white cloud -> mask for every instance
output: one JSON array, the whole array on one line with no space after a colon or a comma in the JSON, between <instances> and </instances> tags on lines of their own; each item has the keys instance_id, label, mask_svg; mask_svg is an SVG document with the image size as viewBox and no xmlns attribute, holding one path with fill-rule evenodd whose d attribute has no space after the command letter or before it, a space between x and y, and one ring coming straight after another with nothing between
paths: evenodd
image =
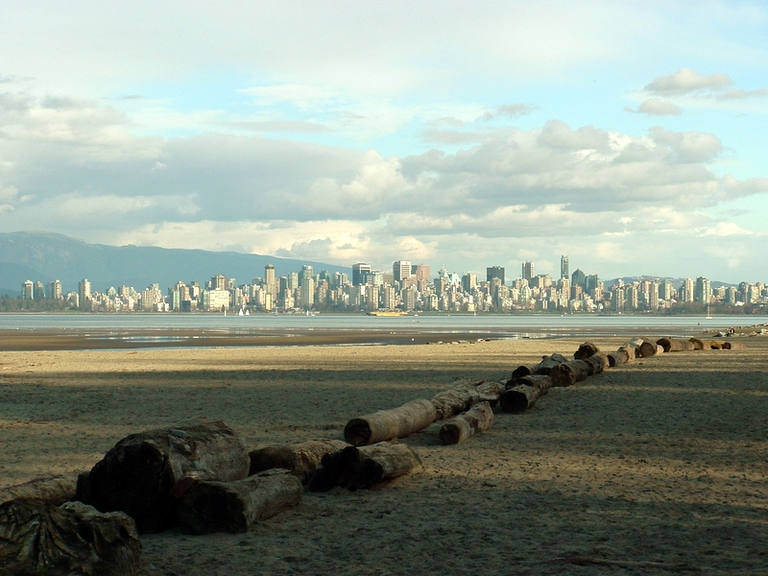
<instances>
[{"instance_id":1,"label":"white cloud","mask_svg":"<svg viewBox=\"0 0 768 576\"><path fill-rule=\"evenodd\" d=\"M708 76L703 75L696 71L690 68L683 68L672 74L655 78L652 82L645 86L645 90L652 93L663 95L679 95L706 90L720 90L732 84L733 80L727 74L721 73L714 73Z\"/></svg>"},{"instance_id":2,"label":"white cloud","mask_svg":"<svg viewBox=\"0 0 768 576\"><path fill-rule=\"evenodd\" d=\"M669 101L655 98L651 98L641 103L636 110L625 106L625 111L633 113L645 114L649 116L662 116L679 115L682 113L679 107Z\"/></svg>"}]
</instances>

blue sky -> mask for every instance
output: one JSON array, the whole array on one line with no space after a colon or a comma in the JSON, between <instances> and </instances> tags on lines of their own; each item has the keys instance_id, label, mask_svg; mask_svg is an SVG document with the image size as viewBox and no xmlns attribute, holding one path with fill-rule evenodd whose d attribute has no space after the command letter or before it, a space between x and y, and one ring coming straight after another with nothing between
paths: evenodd
<instances>
[{"instance_id":1,"label":"blue sky","mask_svg":"<svg viewBox=\"0 0 768 576\"><path fill-rule=\"evenodd\" d=\"M761 258L768 233L768 75L767 8L760 2L183 2L137 2L4 2L0 55L0 231L39 230L59 232L91 242L239 251L324 261L347 266L362 260L384 269L401 258L463 273L501 264L517 275L524 260L533 260L538 273L558 274L560 254L569 254L571 266L607 278L624 275L703 276L722 281L768 281L768 262Z\"/></svg>"}]
</instances>

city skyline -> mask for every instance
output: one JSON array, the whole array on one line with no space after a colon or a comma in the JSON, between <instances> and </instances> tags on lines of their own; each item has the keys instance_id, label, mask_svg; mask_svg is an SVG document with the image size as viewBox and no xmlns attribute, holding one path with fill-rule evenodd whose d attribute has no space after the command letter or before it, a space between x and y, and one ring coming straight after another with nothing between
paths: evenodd
<instances>
[{"instance_id":1,"label":"city skyline","mask_svg":"<svg viewBox=\"0 0 768 576\"><path fill-rule=\"evenodd\" d=\"M756 1L651 3L489 2L480 4L435 2L335 3L332 9L305 2L173 5L139 0L129 5L82 1L78 9L10 0L3 5L5 24L0 46L0 230L38 230L66 234L92 243L231 251L349 265L375 254L374 268L399 259L467 271L477 261L511 270L521 262L535 262L536 270L558 277L561 253L606 276L647 275L717 278L732 283L768 278L768 261L760 257L768 234L768 142L764 137L768 107L768 6Z\"/></svg>"}]
</instances>

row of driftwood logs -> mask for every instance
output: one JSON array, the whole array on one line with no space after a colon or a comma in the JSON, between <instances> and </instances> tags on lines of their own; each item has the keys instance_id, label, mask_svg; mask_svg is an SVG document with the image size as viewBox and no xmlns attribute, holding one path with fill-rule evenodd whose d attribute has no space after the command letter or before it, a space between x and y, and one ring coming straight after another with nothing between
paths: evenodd
<instances>
[{"instance_id":1,"label":"row of driftwood logs","mask_svg":"<svg viewBox=\"0 0 768 576\"><path fill-rule=\"evenodd\" d=\"M289 445L270 446L248 451L233 430L220 421L201 421L180 426L134 434L119 441L91 470L80 474L77 480L64 478L41 479L0 491L0 574L29 575L36 574L136 576L141 552L139 533L157 532L176 526L190 533L245 532L253 524L300 503L305 489L324 492L338 485L355 491L423 468L417 453L405 444L391 442L444 420L438 435L445 445L457 444L490 428L494 420L493 407L499 404L505 413L524 413L554 387L569 386L633 359L677 351L742 348L742 342L663 338L656 341L641 338L633 340L606 355L589 342L580 346L571 360L559 354L545 355L537 365L516 367L509 380L502 382L460 380L430 399L414 400L398 407L349 420L344 430L344 440L315 440Z\"/></svg>"}]
</instances>

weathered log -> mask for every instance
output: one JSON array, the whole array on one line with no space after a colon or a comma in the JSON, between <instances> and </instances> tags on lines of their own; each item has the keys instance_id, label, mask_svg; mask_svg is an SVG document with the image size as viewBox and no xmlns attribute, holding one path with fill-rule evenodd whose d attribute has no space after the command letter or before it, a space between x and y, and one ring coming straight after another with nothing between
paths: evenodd
<instances>
[{"instance_id":1,"label":"weathered log","mask_svg":"<svg viewBox=\"0 0 768 576\"><path fill-rule=\"evenodd\" d=\"M436 420L441 420L464 412L474 405L487 400L494 407L498 402L499 397L506 387L505 383L501 382L481 380L482 381L460 381L453 384L450 388L435 395L431 400L436 410Z\"/></svg>"},{"instance_id":2,"label":"weathered log","mask_svg":"<svg viewBox=\"0 0 768 576\"><path fill-rule=\"evenodd\" d=\"M500 405L505 412L512 413L521 413L531 408L540 397L547 394L552 385L551 375L532 375L518 379L514 385L510 386L500 398Z\"/></svg>"},{"instance_id":3,"label":"weathered log","mask_svg":"<svg viewBox=\"0 0 768 576\"><path fill-rule=\"evenodd\" d=\"M596 353L599 352L599 348L593 343L589 342L585 342L579 346L578 350L573 355L574 359L579 360L585 360Z\"/></svg>"},{"instance_id":4,"label":"weathered log","mask_svg":"<svg viewBox=\"0 0 768 576\"><path fill-rule=\"evenodd\" d=\"M249 476L267 470L277 468L286 469L299 478L302 484L306 485L314 475L324 455L333 452L340 450L349 444L339 440L314 440L305 442L288 445L269 446L254 450L249 453L250 461Z\"/></svg>"},{"instance_id":5,"label":"weathered log","mask_svg":"<svg viewBox=\"0 0 768 576\"><path fill-rule=\"evenodd\" d=\"M432 424L437 419L437 410L430 400L420 399L412 401L395 409L384 410L368 415L350 420L345 427L344 432L345 439L350 445L357 446L368 445L384 441L407 436Z\"/></svg>"},{"instance_id":6,"label":"weathered log","mask_svg":"<svg viewBox=\"0 0 768 576\"><path fill-rule=\"evenodd\" d=\"M709 349L714 350L718 350L722 349L723 345L723 343L722 342L711 340L713 341L709 341Z\"/></svg>"},{"instance_id":7,"label":"weathered log","mask_svg":"<svg viewBox=\"0 0 768 576\"><path fill-rule=\"evenodd\" d=\"M55 506L46 501L33 499L16 499L0 505L0 574L20 576L44 575L51 576L68 576L77 574L107 576L134 576L138 573L141 550L141 545L133 519L123 513L115 512L104 514L81 502L68 502L60 506Z\"/></svg>"},{"instance_id":8,"label":"weathered log","mask_svg":"<svg viewBox=\"0 0 768 576\"><path fill-rule=\"evenodd\" d=\"M610 367L609 360L607 354L599 351L584 360L588 365L588 371L590 376L602 373L606 368Z\"/></svg>"},{"instance_id":9,"label":"weathered log","mask_svg":"<svg viewBox=\"0 0 768 576\"><path fill-rule=\"evenodd\" d=\"M746 345L742 342L729 340L722 343L722 349L731 350L741 350L746 349Z\"/></svg>"},{"instance_id":10,"label":"weathered log","mask_svg":"<svg viewBox=\"0 0 768 576\"><path fill-rule=\"evenodd\" d=\"M664 337L655 342L663 348L665 353L685 351L690 351L694 350L694 344L689 340L684 340L676 338Z\"/></svg>"},{"instance_id":11,"label":"weathered log","mask_svg":"<svg viewBox=\"0 0 768 576\"><path fill-rule=\"evenodd\" d=\"M532 372L530 368L526 366L522 365L513 370L510 378L510 382L531 374Z\"/></svg>"},{"instance_id":12,"label":"weathered log","mask_svg":"<svg viewBox=\"0 0 768 576\"><path fill-rule=\"evenodd\" d=\"M129 436L118 442L89 473L81 475L78 484L78 499L106 512L119 510L125 512L135 520L139 532L158 532L171 527L175 522L175 509L177 500L196 481L233 481L245 478L249 472L250 460L247 451L233 430L220 421L206 421L173 428L153 430Z\"/></svg>"},{"instance_id":13,"label":"weathered log","mask_svg":"<svg viewBox=\"0 0 768 576\"><path fill-rule=\"evenodd\" d=\"M34 479L26 483L5 488L0 490L0 504L15 499L32 499L46 501L52 505L57 506L69 501L74 500L76 496L76 482L77 480L75 476L53 476Z\"/></svg>"},{"instance_id":14,"label":"weathered log","mask_svg":"<svg viewBox=\"0 0 768 576\"><path fill-rule=\"evenodd\" d=\"M652 340L648 339L644 339L640 345L638 349L640 358L651 357L664 352L664 348Z\"/></svg>"},{"instance_id":15,"label":"weathered log","mask_svg":"<svg viewBox=\"0 0 768 576\"><path fill-rule=\"evenodd\" d=\"M551 355L546 355L542 356L542 361L531 369L531 374L542 375L548 375L554 367L560 364L566 363L570 360L558 353L554 353Z\"/></svg>"},{"instance_id":16,"label":"weathered log","mask_svg":"<svg viewBox=\"0 0 768 576\"><path fill-rule=\"evenodd\" d=\"M494 419L493 411L489 402L482 402L473 406L467 411L458 415L444 424L441 428L439 434L441 440L444 445L450 445L459 444L471 436L488 430L492 426Z\"/></svg>"},{"instance_id":17,"label":"weathered log","mask_svg":"<svg viewBox=\"0 0 768 576\"><path fill-rule=\"evenodd\" d=\"M406 445L383 442L374 445L357 447L351 446L323 457L321 467L309 485L310 491L326 491L338 485L353 490L365 487L421 469L422 465L418 455Z\"/></svg>"},{"instance_id":18,"label":"weathered log","mask_svg":"<svg viewBox=\"0 0 768 576\"><path fill-rule=\"evenodd\" d=\"M553 368L549 375L552 380L553 387L562 387L569 386L586 379L589 375L590 368L586 361L582 360L574 360L569 362L558 365Z\"/></svg>"},{"instance_id":19,"label":"weathered log","mask_svg":"<svg viewBox=\"0 0 768 576\"><path fill-rule=\"evenodd\" d=\"M614 352L607 353L609 364L610 367L614 367L619 366L628 362L630 358L629 357L629 353L626 348L621 348Z\"/></svg>"},{"instance_id":20,"label":"weathered log","mask_svg":"<svg viewBox=\"0 0 768 576\"><path fill-rule=\"evenodd\" d=\"M618 351L623 351L627 353L628 358L628 362L630 362L638 357L638 347L630 343L627 343L619 347Z\"/></svg>"},{"instance_id":21,"label":"weathered log","mask_svg":"<svg viewBox=\"0 0 768 576\"><path fill-rule=\"evenodd\" d=\"M179 502L177 511L179 524L184 530L196 534L205 534L218 532L241 533L260 520L264 520L300 503L303 495L303 487L298 477L290 471L283 469L271 469L234 482L199 482L190 489Z\"/></svg>"},{"instance_id":22,"label":"weathered log","mask_svg":"<svg viewBox=\"0 0 768 576\"><path fill-rule=\"evenodd\" d=\"M693 350L710 350L711 348L708 341L705 341L699 338L691 337L689 340L693 346Z\"/></svg>"}]
</instances>

